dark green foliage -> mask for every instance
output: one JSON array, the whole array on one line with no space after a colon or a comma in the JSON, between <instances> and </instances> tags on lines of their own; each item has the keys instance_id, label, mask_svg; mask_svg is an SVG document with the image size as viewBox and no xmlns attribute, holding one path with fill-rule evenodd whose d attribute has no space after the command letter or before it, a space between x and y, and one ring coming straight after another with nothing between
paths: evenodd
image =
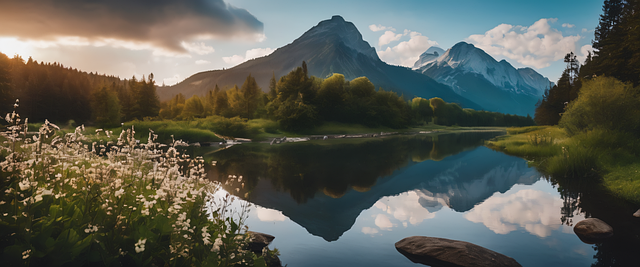
<instances>
[{"instance_id":1,"label":"dark green foliage","mask_svg":"<svg viewBox=\"0 0 640 267\"><path fill-rule=\"evenodd\" d=\"M147 81L143 75L142 81L137 81L134 76L129 82L129 88L132 99L132 117L140 120L146 117L154 117L158 115L160 108L160 104L156 89L155 82L153 79L153 74L150 74Z\"/></svg>"},{"instance_id":2,"label":"dark green foliage","mask_svg":"<svg viewBox=\"0 0 640 267\"><path fill-rule=\"evenodd\" d=\"M637 93L639 88L633 88L631 84L621 82L613 78L605 77L597 77L585 83L581 90L580 95L576 100L569 105L560 122L560 126L566 129L569 135L573 135L583 132L591 131L597 129L621 132L625 132L635 134L637 138L640 138L640 95Z\"/></svg>"},{"instance_id":3,"label":"dark green foliage","mask_svg":"<svg viewBox=\"0 0 640 267\"><path fill-rule=\"evenodd\" d=\"M11 85L11 62L9 58L4 54L0 52L0 114L5 114L11 111L13 101L15 101Z\"/></svg>"},{"instance_id":4,"label":"dark green foliage","mask_svg":"<svg viewBox=\"0 0 640 267\"><path fill-rule=\"evenodd\" d=\"M591 61L588 65L587 71L580 73L581 78L589 78L603 75L613 77L624 82L630 82L635 86L640 85L640 1L636 0L606 0L603 5L603 13L600 17L599 24L596 29L593 44L594 48L597 49Z\"/></svg>"},{"instance_id":5,"label":"dark green foliage","mask_svg":"<svg viewBox=\"0 0 640 267\"><path fill-rule=\"evenodd\" d=\"M567 65L556 85L553 86L550 90L546 90L541 101L538 103L535 114L535 122L539 125L557 125L568 103L577 98L581 86L581 82L578 78L578 63L575 56L572 52L565 55L565 61Z\"/></svg>"},{"instance_id":6,"label":"dark green foliage","mask_svg":"<svg viewBox=\"0 0 640 267\"><path fill-rule=\"evenodd\" d=\"M257 84L254 78L249 73L249 75L240 89L242 93L242 106L241 104L243 110L242 115L247 118L252 119L258 107L259 103L261 99L262 91L260 87Z\"/></svg>"},{"instance_id":7,"label":"dark green foliage","mask_svg":"<svg viewBox=\"0 0 640 267\"><path fill-rule=\"evenodd\" d=\"M116 92L103 86L103 87L93 92L92 97L92 113L94 122L100 127L116 127L120 125L120 104Z\"/></svg>"}]
</instances>

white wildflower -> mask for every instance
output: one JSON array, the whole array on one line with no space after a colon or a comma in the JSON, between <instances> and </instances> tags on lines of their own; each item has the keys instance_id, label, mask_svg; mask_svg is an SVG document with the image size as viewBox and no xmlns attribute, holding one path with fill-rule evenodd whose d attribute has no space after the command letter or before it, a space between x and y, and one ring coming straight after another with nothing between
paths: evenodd
<instances>
[{"instance_id":1,"label":"white wildflower","mask_svg":"<svg viewBox=\"0 0 640 267\"><path fill-rule=\"evenodd\" d=\"M139 253L144 251L145 249L145 244L147 239L140 239L135 245L135 249L136 253Z\"/></svg>"},{"instance_id":2,"label":"white wildflower","mask_svg":"<svg viewBox=\"0 0 640 267\"><path fill-rule=\"evenodd\" d=\"M27 180L24 180L19 183L20 190L23 191L29 189L31 187L31 183Z\"/></svg>"},{"instance_id":3,"label":"white wildflower","mask_svg":"<svg viewBox=\"0 0 640 267\"><path fill-rule=\"evenodd\" d=\"M31 249L27 250L23 252L22 253L22 258L23 260L28 258L30 255L31 250L29 250Z\"/></svg>"},{"instance_id":4,"label":"white wildflower","mask_svg":"<svg viewBox=\"0 0 640 267\"><path fill-rule=\"evenodd\" d=\"M124 189L120 188L122 189L119 189L119 190L115 192L115 196L118 197L119 197L124 194Z\"/></svg>"},{"instance_id":5,"label":"white wildflower","mask_svg":"<svg viewBox=\"0 0 640 267\"><path fill-rule=\"evenodd\" d=\"M221 238L219 237L215 239L212 250L210 251L215 252L219 252L220 250L220 246L224 245L223 244L223 242Z\"/></svg>"}]
</instances>

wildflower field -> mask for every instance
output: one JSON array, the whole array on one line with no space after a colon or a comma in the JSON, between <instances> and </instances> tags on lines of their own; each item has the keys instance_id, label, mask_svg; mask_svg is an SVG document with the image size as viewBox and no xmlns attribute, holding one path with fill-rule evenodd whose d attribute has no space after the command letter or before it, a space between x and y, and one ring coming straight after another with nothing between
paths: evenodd
<instances>
[{"instance_id":1,"label":"wildflower field","mask_svg":"<svg viewBox=\"0 0 640 267\"><path fill-rule=\"evenodd\" d=\"M146 144L140 144L134 137L134 128L123 130L115 141L90 143L83 133L84 126L77 127L73 133L59 134L57 126L47 121L35 132L29 132L27 120L21 120L15 111L4 118L9 124L1 136L0 158L0 260L3 266L192 266L266 266L263 256L272 251L265 250L261 256L247 250L249 239L244 223L249 206L243 205L237 210L230 209L234 196L213 197L220 187L206 179L205 164L202 158L190 158L179 151L180 140L168 145L156 143L152 131ZM111 132L101 132L110 136Z\"/></svg>"}]
</instances>

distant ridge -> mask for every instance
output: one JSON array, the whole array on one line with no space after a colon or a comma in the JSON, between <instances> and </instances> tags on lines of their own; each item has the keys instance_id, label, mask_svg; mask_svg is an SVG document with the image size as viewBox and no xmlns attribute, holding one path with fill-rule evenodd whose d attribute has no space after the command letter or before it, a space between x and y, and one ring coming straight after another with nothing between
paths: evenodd
<instances>
[{"instance_id":1,"label":"distant ridge","mask_svg":"<svg viewBox=\"0 0 640 267\"><path fill-rule=\"evenodd\" d=\"M528 114L533 116L535 109L535 105L542 96L544 90L550 88L552 84L549 80L530 68L515 68L505 60L499 62L482 50L471 44L460 42L435 59L427 51L414 65L415 70L451 87L454 91L462 96L472 100L488 110L504 113L515 114L524 116Z\"/></svg>"},{"instance_id":2,"label":"distant ridge","mask_svg":"<svg viewBox=\"0 0 640 267\"><path fill-rule=\"evenodd\" d=\"M425 98L440 97L449 102L459 103L463 107L482 109L483 107L468 99L457 94L448 86L437 82L431 78L404 67L392 66L380 60L374 48L364 41L360 33L353 23L345 21L341 16L334 16L330 19L320 22L291 43L278 49L271 54L267 56L250 60L230 69L201 72L194 75L176 85L168 87L161 87L157 90L161 100L166 100L179 93L189 97L193 95L202 95L208 90L212 90L217 83L222 88L228 88L234 85L240 86L250 73L264 91L268 90L268 83L273 74L278 78L288 73L292 70L301 65L303 60L307 63L309 74L323 78L335 73L342 73L349 80L366 75L376 86L403 94L407 97L419 96Z\"/></svg>"}]
</instances>

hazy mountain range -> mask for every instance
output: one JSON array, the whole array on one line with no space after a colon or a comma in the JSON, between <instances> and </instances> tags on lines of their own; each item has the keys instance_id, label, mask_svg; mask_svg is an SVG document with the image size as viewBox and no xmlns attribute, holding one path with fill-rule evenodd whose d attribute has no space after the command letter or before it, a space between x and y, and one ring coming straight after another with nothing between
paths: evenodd
<instances>
[{"instance_id":1,"label":"hazy mountain range","mask_svg":"<svg viewBox=\"0 0 640 267\"><path fill-rule=\"evenodd\" d=\"M322 21L291 43L278 49L268 56L253 59L229 69L208 71L198 73L173 86L157 88L161 100L166 100L179 93L188 98L194 95L201 95L214 88L216 84L222 88L229 88L235 85L241 86L250 73L264 91L268 90L269 81L273 75L277 78L285 75L305 61L310 75L325 78L334 73L341 73L349 80L363 76L368 78L378 87L397 92L408 98L416 96L426 98L439 97L448 102L457 103L466 108L522 115L533 114L535 104L549 85L549 81L530 68L516 69L504 60L498 62L483 51L467 43L459 43L446 51L437 47L432 47L422 54L412 69L388 64L380 60L374 48L366 42L354 24L346 21L341 16L334 16L330 19Z\"/></svg>"}]
</instances>

